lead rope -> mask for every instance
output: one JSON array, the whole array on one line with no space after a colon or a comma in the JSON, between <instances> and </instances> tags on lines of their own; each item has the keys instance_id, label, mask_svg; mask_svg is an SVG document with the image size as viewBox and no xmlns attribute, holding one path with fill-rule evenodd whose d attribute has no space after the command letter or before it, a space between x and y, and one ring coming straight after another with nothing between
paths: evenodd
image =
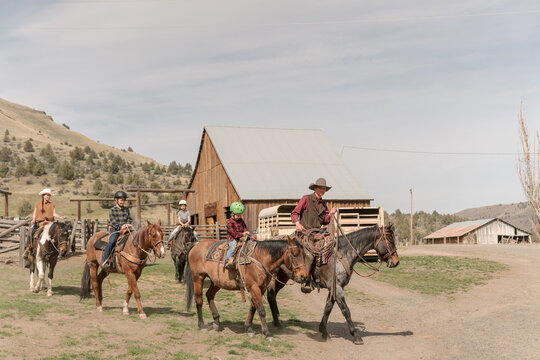
<instances>
[{"instance_id":1,"label":"lead rope","mask_svg":"<svg viewBox=\"0 0 540 360\"><path fill-rule=\"evenodd\" d=\"M355 252L362 262L363 265L373 270L373 272L367 275L365 275L361 274L354 269L354 265L352 268L353 272L362 277L370 277L380 270L380 268L382 264L382 262L379 263L379 267L378 268L373 266L366 261L363 257L363 256L359 254L358 250L353 246L344 232L342 228L337 219L337 217L334 213L334 221L336 222L337 226L341 233L344 237L349 245ZM337 252L336 255L337 257Z\"/></svg>"}]
</instances>

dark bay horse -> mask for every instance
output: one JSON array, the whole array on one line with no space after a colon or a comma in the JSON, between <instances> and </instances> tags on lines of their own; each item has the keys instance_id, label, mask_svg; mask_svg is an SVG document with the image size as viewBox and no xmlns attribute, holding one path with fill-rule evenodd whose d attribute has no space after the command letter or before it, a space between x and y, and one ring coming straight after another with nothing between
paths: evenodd
<instances>
[{"instance_id":1,"label":"dark bay horse","mask_svg":"<svg viewBox=\"0 0 540 360\"><path fill-rule=\"evenodd\" d=\"M245 324L246 333L253 335L252 321L256 310L259 314L262 330L268 340L272 340L265 318L266 314L262 301L262 297L273 276L282 265L286 268L293 280L300 282L306 279L307 273L304 262L304 253L302 245L294 239L288 238L288 240L271 240L258 242L254 250L251 263L238 266L237 270L224 269L223 263L207 260L206 256L211 246L215 244L215 240L203 240L195 244L188 253L188 267L186 273L186 304L189 311L194 296L195 299L198 317L198 326L200 330L204 325L202 311L203 300L202 295L204 278L210 278L210 286L206 293L207 300L214 319L214 326L220 328L219 315L214 299L217 292L222 288L228 290L241 290L245 286L251 297L251 304ZM244 281L244 285L237 277L239 272Z\"/></svg>"},{"instance_id":2,"label":"dark bay horse","mask_svg":"<svg viewBox=\"0 0 540 360\"><path fill-rule=\"evenodd\" d=\"M174 263L175 269L175 278L179 284L184 281L184 270L187 259L187 252L189 248L196 242L196 238L192 227L188 226L186 227L182 227L171 241L171 257Z\"/></svg>"},{"instance_id":3,"label":"dark bay horse","mask_svg":"<svg viewBox=\"0 0 540 360\"><path fill-rule=\"evenodd\" d=\"M345 301L344 288L349 282L353 272L353 266L371 249L375 249L380 261L385 261L390 268L398 266L399 262L392 225L382 227L371 227L358 230L338 238L338 259L334 253L328 264L320 267L319 276L319 285L324 288L329 289L323 316L319 326L319 330L325 340L329 337L327 330L327 321L336 301L349 326L349 330L354 339L354 344L364 344L360 334L353 323L350 311ZM270 283L267 292L267 297L272 313L274 325L279 326L279 312L276 300L276 295L288 278L286 272L278 271L278 281ZM333 278L333 266L335 260L335 299L331 293Z\"/></svg>"},{"instance_id":4,"label":"dark bay horse","mask_svg":"<svg viewBox=\"0 0 540 360\"><path fill-rule=\"evenodd\" d=\"M108 270L101 269L98 275L98 268L101 267L103 251L94 248L95 242L107 233L105 232L99 232L93 235L87 243L85 264L81 281L80 299L90 297L90 284L91 282L95 297L97 310L102 311L102 285L103 281L110 272L119 272L125 274L128 282L128 287L125 300L123 306L123 314L129 315L128 304L132 294L136 299L139 316L142 320L146 318L140 298L140 293L137 284L137 282L152 250L155 255L161 258L165 257L165 251L163 243L163 232L161 229L161 220L156 224L152 224L147 221L147 226L130 233L123 250L119 252L115 252L117 268Z\"/></svg>"},{"instance_id":5,"label":"dark bay horse","mask_svg":"<svg viewBox=\"0 0 540 360\"><path fill-rule=\"evenodd\" d=\"M48 222L43 227L43 231L39 237L34 239L32 247L35 251L35 254L29 254L30 270L30 290L37 294L43 286L46 268L49 267L48 278L48 287L47 296L52 296L52 281L54 274L54 270L59 256L61 257L66 256L70 225L62 222ZM34 286L34 273L37 268L37 281Z\"/></svg>"}]
</instances>

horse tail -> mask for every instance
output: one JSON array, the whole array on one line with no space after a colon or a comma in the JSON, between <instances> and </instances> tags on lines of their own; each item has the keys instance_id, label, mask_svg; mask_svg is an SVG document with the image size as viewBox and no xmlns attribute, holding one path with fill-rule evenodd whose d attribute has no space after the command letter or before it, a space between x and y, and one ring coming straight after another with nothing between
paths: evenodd
<instances>
[{"instance_id":1,"label":"horse tail","mask_svg":"<svg viewBox=\"0 0 540 360\"><path fill-rule=\"evenodd\" d=\"M85 261L85 263L81 280L80 299L80 301L85 298L89 298L90 296L90 283L91 285L90 269L89 265L87 261Z\"/></svg>"},{"instance_id":2,"label":"horse tail","mask_svg":"<svg viewBox=\"0 0 540 360\"><path fill-rule=\"evenodd\" d=\"M194 297L194 284L193 282L191 268L189 262L189 257L186 257L186 266L185 273L184 277L186 286L186 311L190 311L191 309Z\"/></svg>"}]
</instances>

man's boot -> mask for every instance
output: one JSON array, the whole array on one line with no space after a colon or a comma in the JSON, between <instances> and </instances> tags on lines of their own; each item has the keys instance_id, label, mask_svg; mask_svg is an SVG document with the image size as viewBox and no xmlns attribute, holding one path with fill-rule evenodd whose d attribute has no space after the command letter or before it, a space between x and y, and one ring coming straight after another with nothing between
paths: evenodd
<instances>
[{"instance_id":1,"label":"man's boot","mask_svg":"<svg viewBox=\"0 0 540 360\"><path fill-rule=\"evenodd\" d=\"M30 266L29 255L30 254L32 250L31 249L31 245L29 244L25 250L23 254L24 263L24 267L27 268L31 267Z\"/></svg>"}]
</instances>

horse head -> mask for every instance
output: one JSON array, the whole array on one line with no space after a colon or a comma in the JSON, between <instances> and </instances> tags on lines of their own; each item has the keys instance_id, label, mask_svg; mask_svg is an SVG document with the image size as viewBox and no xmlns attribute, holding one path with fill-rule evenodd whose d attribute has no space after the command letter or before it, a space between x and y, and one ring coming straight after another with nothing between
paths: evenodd
<instances>
[{"instance_id":1,"label":"horse head","mask_svg":"<svg viewBox=\"0 0 540 360\"><path fill-rule=\"evenodd\" d=\"M399 262L399 255L398 257L395 241L393 224L391 223L387 226L377 227L375 234L374 247L376 251L380 260L382 261L386 261L388 267L391 268L398 266Z\"/></svg>"},{"instance_id":2,"label":"horse head","mask_svg":"<svg viewBox=\"0 0 540 360\"><path fill-rule=\"evenodd\" d=\"M292 279L297 282L302 283L307 279L308 275L305 263L304 250L302 245L294 238L287 236L288 245L287 246L287 250L288 255L285 259L284 266L292 272Z\"/></svg>"},{"instance_id":3,"label":"horse head","mask_svg":"<svg viewBox=\"0 0 540 360\"><path fill-rule=\"evenodd\" d=\"M146 239L148 244L153 250L156 256L160 258L165 258L165 248L163 244L163 232L161 228L161 220L158 220L157 224L153 224L148 221L147 220Z\"/></svg>"},{"instance_id":4,"label":"horse head","mask_svg":"<svg viewBox=\"0 0 540 360\"><path fill-rule=\"evenodd\" d=\"M56 222L52 224L49 230L49 237L54 246L58 249L59 255L61 257L67 256L67 246L69 238L70 233L69 228L70 226L66 223Z\"/></svg>"}]
</instances>

